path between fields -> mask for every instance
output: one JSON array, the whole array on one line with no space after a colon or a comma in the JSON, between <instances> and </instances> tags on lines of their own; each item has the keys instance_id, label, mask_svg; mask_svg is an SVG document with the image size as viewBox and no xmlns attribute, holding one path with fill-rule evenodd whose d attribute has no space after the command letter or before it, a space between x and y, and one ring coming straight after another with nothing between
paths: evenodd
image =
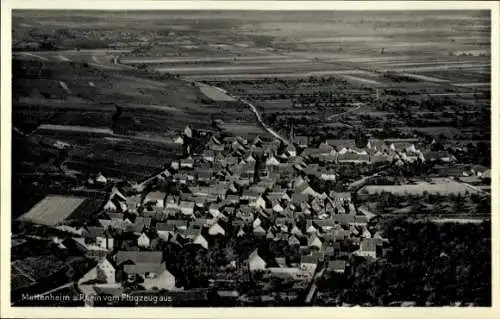
<instances>
[{"instance_id":1,"label":"path between fields","mask_svg":"<svg viewBox=\"0 0 500 319\"><path fill-rule=\"evenodd\" d=\"M286 144L290 144L290 142L286 139L280 135L270 127L262 120L262 116L258 110L253 104L248 101L238 97L230 95L227 91L221 88L214 86L213 85L214 88L235 99L240 101L246 105L249 106L252 111L255 115L258 122L267 132L284 143Z\"/></svg>"},{"instance_id":2,"label":"path between fields","mask_svg":"<svg viewBox=\"0 0 500 319\"><path fill-rule=\"evenodd\" d=\"M330 115L332 116L327 117L327 120L330 120L344 115L355 111L362 107L362 105L360 104L356 106L356 107L344 112L336 114Z\"/></svg>"}]
</instances>

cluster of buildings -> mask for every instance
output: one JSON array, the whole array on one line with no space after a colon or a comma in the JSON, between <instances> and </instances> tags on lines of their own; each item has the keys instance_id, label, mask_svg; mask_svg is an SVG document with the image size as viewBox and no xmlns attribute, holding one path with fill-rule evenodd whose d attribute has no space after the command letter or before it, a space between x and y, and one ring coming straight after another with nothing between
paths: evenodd
<instances>
[{"instance_id":1,"label":"cluster of buildings","mask_svg":"<svg viewBox=\"0 0 500 319\"><path fill-rule=\"evenodd\" d=\"M314 177L335 182L338 173L329 165L322 165L324 161L362 163L386 159L396 163L400 161L425 160L425 154L416 147L414 141L382 141L370 140L366 148L359 148L350 140L328 140L313 148L300 138L290 145L274 140L266 140L259 137L248 139L238 136L211 136L201 151L193 154L190 149L195 132L188 126L175 141L185 147L187 156L171 161L169 166L142 182L126 186L111 185L110 180L100 174L89 180L88 184L108 186L110 190L99 213L92 223L78 224L66 222L83 200L69 196L48 197L23 216L22 220L52 227L61 233L52 239L63 249L76 249L98 263L78 281L78 288L87 296L96 296L105 292L119 295L123 290L124 283L138 281L145 291L182 291L170 269L169 260L165 260L160 243L170 243L180 247L195 246L200 250L211 251L214 238L249 238L256 243L255 248L244 258L245 262L230 261L230 267L242 269L251 276L260 272L265 278L274 277L295 281L304 289L311 289L316 278L326 272L341 275L348 271L350 257L354 255L372 259L379 258L387 241L376 229L377 216L363 206L355 206L350 192L320 192L314 187ZM296 257L262 251L257 243L278 243L296 252ZM50 224L40 214L49 214ZM236 291L230 296L240 296Z\"/></svg>"},{"instance_id":2,"label":"cluster of buildings","mask_svg":"<svg viewBox=\"0 0 500 319\"><path fill-rule=\"evenodd\" d=\"M301 156L310 158L321 163L347 163L362 164L390 162L399 165L410 162L421 161L434 161L453 162L457 160L453 155L446 151L429 151L427 147L420 146L418 139L387 139L383 140L375 139L370 139L365 147L358 147L354 139L346 140L340 140L328 139L321 143L316 147L311 147L308 143L308 137L298 136L293 139L302 150Z\"/></svg>"}]
</instances>

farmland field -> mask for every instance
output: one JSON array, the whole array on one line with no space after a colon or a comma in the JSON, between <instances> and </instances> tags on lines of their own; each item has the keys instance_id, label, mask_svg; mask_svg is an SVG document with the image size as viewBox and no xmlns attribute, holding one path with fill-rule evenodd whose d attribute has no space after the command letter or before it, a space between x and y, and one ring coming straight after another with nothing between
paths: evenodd
<instances>
[{"instance_id":1,"label":"farmland field","mask_svg":"<svg viewBox=\"0 0 500 319\"><path fill-rule=\"evenodd\" d=\"M429 12L424 16L410 12L365 12L295 13L241 12L236 16L228 12L166 13L143 12L134 19L126 19L113 12L73 12L62 15L47 11L34 14L13 13L13 64L15 69L13 83L13 124L23 133L35 132L37 138L66 141L73 146L66 163L68 167L88 173L99 167L113 175L130 174L132 166L142 176L164 164L177 150L172 140L188 123L198 129L213 130L212 121L223 120L220 128L227 134L270 136L249 106L240 99L251 102L269 126L287 136L293 125L296 134L308 136L317 133L327 138L351 138L361 129L375 137L412 137L416 134L470 140L487 140L490 85L490 33L488 12ZM83 126L95 129L110 129L112 133L98 140L89 133L77 138L69 128ZM42 124L59 125L68 129L57 132L35 131ZM120 152L127 155L112 165L105 161ZM156 156L145 157L139 154L141 143ZM423 112L440 112L430 116Z\"/></svg>"}]
</instances>

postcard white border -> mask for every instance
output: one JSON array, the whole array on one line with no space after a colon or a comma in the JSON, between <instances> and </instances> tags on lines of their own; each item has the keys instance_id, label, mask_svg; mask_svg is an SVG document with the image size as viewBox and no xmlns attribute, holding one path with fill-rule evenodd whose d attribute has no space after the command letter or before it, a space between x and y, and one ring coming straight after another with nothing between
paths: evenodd
<instances>
[{"instance_id":1,"label":"postcard white border","mask_svg":"<svg viewBox=\"0 0 500 319\"><path fill-rule=\"evenodd\" d=\"M289 318L357 318L361 317L378 318L420 318L424 317L471 318L489 318L500 317L498 309L500 281L499 220L497 212L499 205L498 187L500 168L498 162L500 136L499 119L499 17L499 4L494 1L333 1L128 1L118 0L112 1L80 0L76 1L46 0L33 1L23 0L2 0L1 21L2 30L1 43L1 144L1 221L0 225L1 243L1 318L149 318L153 317L162 318ZM11 112L11 9L134 10L270 10L283 11L364 10L477 10L481 9L491 10L492 32L491 36L492 60L491 71L492 87L492 169L494 178L492 182L492 261L493 269L492 273L493 301L492 308L385 308L381 307L363 308L230 308L31 308L10 308L10 220Z\"/></svg>"}]
</instances>

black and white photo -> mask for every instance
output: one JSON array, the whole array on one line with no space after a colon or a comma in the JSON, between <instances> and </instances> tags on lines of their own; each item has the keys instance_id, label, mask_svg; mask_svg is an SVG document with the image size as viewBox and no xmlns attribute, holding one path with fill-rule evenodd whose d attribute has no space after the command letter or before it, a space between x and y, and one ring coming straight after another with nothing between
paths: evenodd
<instances>
[{"instance_id":1,"label":"black and white photo","mask_svg":"<svg viewBox=\"0 0 500 319\"><path fill-rule=\"evenodd\" d=\"M385 10L382 4L379 10L270 11L264 10L91 10L74 9L46 10L12 9L11 32L11 198L10 227L10 306L14 308L47 307L315 307L492 307L492 71L492 12L487 9L449 10Z\"/></svg>"}]
</instances>

